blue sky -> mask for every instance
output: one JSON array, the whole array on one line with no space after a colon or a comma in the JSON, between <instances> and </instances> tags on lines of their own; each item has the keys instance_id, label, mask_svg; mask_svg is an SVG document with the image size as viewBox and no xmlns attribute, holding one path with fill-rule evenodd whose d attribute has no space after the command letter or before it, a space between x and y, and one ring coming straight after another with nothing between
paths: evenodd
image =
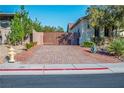
<instances>
[{"instance_id":1,"label":"blue sky","mask_svg":"<svg viewBox=\"0 0 124 93\"><path fill-rule=\"evenodd\" d=\"M66 32L67 24L69 23L73 23L79 18L83 16L85 16L86 12L86 10L88 6L80 5L64 5L66 6L60 5L26 5L25 8L29 13L29 15L33 21L36 17L42 24L43 25L58 26L59 26L63 27ZM17 6L11 5L0 5L0 11L5 12L9 12L11 13L19 10L19 6L15 5Z\"/></svg>"}]
</instances>

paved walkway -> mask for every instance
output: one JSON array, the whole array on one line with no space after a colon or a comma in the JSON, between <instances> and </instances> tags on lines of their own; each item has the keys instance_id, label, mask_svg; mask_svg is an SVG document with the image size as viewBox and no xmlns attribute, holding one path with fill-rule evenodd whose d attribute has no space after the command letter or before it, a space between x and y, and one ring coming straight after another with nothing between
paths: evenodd
<instances>
[{"instance_id":1,"label":"paved walkway","mask_svg":"<svg viewBox=\"0 0 124 93\"><path fill-rule=\"evenodd\" d=\"M119 62L118 60L111 57L109 57L102 55L89 53L89 52L84 50L82 47L76 46L60 45L62 46L50 45L43 45L45 46L38 47L38 49L37 50L33 52L33 56L32 56L28 58L26 58L28 59L24 61L21 63L40 64L78 64L87 63L85 64L90 63L115 63Z\"/></svg>"}]
</instances>

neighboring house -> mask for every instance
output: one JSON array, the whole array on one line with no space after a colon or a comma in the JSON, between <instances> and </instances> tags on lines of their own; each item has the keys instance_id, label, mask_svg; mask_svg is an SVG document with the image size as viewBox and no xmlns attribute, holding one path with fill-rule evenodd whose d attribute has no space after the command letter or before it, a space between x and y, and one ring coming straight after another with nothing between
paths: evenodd
<instances>
[{"instance_id":1,"label":"neighboring house","mask_svg":"<svg viewBox=\"0 0 124 93\"><path fill-rule=\"evenodd\" d=\"M78 19L72 26L72 23L70 27L70 23L69 25L68 23L67 32L72 33L71 38L71 45L79 45L83 42L87 41L91 41L91 40L94 35L94 29L90 27L87 17L82 17Z\"/></svg>"},{"instance_id":2,"label":"neighboring house","mask_svg":"<svg viewBox=\"0 0 124 93\"><path fill-rule=\"evenodd\" d=\"M10 31L10 23L13 18L14 18L14 14L12 13L0 13L0 44L2 44L6 43L7 38L6 37L7 35Z\"/></svg>"}]
</instances>

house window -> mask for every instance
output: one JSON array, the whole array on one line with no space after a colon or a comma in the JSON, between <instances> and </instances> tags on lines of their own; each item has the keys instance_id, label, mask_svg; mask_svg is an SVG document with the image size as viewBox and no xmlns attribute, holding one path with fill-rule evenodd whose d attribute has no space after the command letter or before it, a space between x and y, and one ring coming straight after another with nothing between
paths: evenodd
<instances>
[{"instance_id":1,"label":"house window","mask_svg":"<svg viewBox=\"0 0 124 93\"><path fill-rule=\"evenodd\" d=\"M10 25L8 21L4 21L0 23L0 26L4 28L10 27L8 26Z\"/></svg>"}]
</instances>

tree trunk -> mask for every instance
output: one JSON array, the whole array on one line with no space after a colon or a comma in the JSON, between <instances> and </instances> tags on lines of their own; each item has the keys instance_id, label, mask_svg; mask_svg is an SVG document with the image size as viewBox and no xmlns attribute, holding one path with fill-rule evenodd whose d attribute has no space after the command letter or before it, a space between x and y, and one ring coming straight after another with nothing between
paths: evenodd
<instances>
[{"instance_id":1,"label":"tree trunk","mask_svg":"<svg viewBox=\"0 0 124 93\"><path fill-rule=\"evenodd\" d=\"M117 38L117 28L115 34L116 36Z\"/></svg>"},{"instance_id":2,"label":"tree trunk","mask_svg":"<svg viewBox=\"0 0 124 93\"><path fill-rule=\"evenodd\" d=\"M114 37L114 26L112 26L112 37Z\"/></svg>"},{"instance_id":3,"label":"tree trunk","mask_svg":"<svg viewBox=\"0 0 124 93\"><path fill-rule=\"evenodd\" d=\"M22 38L21 43L22 46L23 42L24 38Z\"/></svg>"}]
</instances>

